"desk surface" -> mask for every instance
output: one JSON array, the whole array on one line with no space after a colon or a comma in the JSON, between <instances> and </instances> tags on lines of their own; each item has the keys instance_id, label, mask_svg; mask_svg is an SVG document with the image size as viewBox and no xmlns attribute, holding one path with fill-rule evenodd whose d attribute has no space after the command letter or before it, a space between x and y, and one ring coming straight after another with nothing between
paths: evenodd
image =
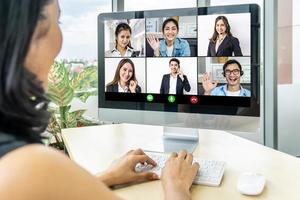
<instances>
[{"instance_id":1,"label":"desk surface","mask_svg":"<svg viewBox=\"0 0 300 200\"><path fill-rule=\"evenodd\" d=\"M241 200L256 199L263 200L267 199L272 200L300 200L300 159L288 155L233 135L223 131L199 129L199 144L197 148L194 152L194 156L203 159L210 159L226 161L226 168L222 182L219 187L211 187L196 185L192 186L192 195L193 199L214 200ZM118 125L107 125L68 129L63 130L63 137L70 155L71 159L89 171L94 174L107 168L113 160L119 157L132 148L144 147L150 141L156 140L162 137L163 128L159 126L151 126L128 124L120 124ZM118 195L125 199L142 199L144 200L163 199L163 193L160 181L152 181L115 190ZM239 174L246 171L256 172L262 174L267 178L267 183L263 193L261 195L253 197L241 195L237 190L236 186Z\"/></svg>"}]
</instances>

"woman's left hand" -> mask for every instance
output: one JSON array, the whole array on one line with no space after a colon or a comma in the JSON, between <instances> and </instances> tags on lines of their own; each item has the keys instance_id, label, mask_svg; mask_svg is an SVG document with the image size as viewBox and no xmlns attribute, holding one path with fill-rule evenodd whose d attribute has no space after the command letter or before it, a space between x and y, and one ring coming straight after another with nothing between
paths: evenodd
<instances>
[{"instance_id":1,"label":"woman's left hand","mask_svg":"<svg viewBox=\"0 0 300 200\"><path fill-rule=\"evenodd\" d=\"M150 172L135 172L135 168L138 163L140 163L144 164L145 162L154 166L156 166L156 162L154 161L148 156L140 149L136 149L138 150L132 150L128 152L123 156L117 160L113 162L111 166L106 171L102 173L97 175L97 177L107 185L110 186L121 184L140 182L152 180L157 180L158 176L154 173Z\"/></svg>"},{"instance_id":2,"label":"woman's left hand","mask_svg":"<svg viewBox=\"0 0 300 200\"><path fill-rule=\"evenodd\" d=\"M137 82L132 80L131 80L129 84L129 89L131 93L136 93Z\"/></svg>"}]
</instances>

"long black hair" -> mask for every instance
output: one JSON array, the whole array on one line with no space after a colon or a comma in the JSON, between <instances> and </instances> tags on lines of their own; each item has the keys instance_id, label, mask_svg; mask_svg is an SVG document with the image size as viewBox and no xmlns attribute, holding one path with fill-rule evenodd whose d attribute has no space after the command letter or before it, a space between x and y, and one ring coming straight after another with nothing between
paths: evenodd
<instances>
[{"instance_id":1,"label":"long black hair","mask_svg":"<svg viewBox=\"0 0 300 200\"><path fill-rule=\"evenodd\" d=\"M131 36L132 32L132 31L130 26L126 23L121 23L119 24L118 24L115 30L115 48L117 48L117 38L120 33L120 32L126 30L124 31L129 31ZM132 45L131 47L131 42L130 40L127 46L131 49L133 49Z\"/></svg>"},{"instance_id":2,"label":"long black hair","mask_svg":"<svg viewBox=\"0 0 300 200\"><path fill-rule=\"evenodd\" d=\"M120 79L120 71L123 66L127 63L128 63L132 66L133 72L132 71L132 76L128 82L127 84L129 85L130 80L137 81L135 73L135 68L134 64L132 60L128 58L125 58L121 60L120 61L115 72L114 78L111 82L107 84L107 86L114 85L118 83Z\"/></svg>"},{"instance_id":3,"label":"long black hair","mask_svg":"<svg viewBox=\"0 0 300 200\"><path fill-rule=\"evenodd\" d=\"M210 39L211 42L216 43L217 38L218 36L218 32L216 30L216 25L219 20L222 20L224 23L226 27L226 31L225 32L228 36L232 36L231 29L228 19L224 16L218 16L215 20L214 28L214 32L211 38Z\"/></svg>"},{"instance_id":4,"label":"long black hair","mask_svg":"<svg viewBox=\"0 0 300 200\"><path fill-rule=\"evenodd\" d=\"M32 37L39 21L43 20L47 17L43 14L44 7L54 0L0 0L0 7L0 82L0 131L20 137L24 138L29 142L38 142L40 139L40 133L44 131L47 126L50 115L47 111L48 100L45 96L41 83L34 74L27 70L24 64L27 53L28 53Z\"/></svg>"}]
</instances>

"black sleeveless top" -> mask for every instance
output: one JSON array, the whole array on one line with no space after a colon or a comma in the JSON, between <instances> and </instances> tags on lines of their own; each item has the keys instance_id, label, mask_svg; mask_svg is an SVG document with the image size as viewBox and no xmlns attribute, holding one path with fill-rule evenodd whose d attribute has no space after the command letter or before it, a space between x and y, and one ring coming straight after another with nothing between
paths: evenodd
<instances>
[{"instance_id":1,"label":"black sleeveless top","mask_svg":"<svg viewBox=\"0 0 300 200\"><path fill-rule=\"evenodd\" d=\"M13 135L0 132L0 158L11 151L12 151L27 144L30 144L25 140L21 140L23 139L18 138Z\"/></svg>"}]
</instances>

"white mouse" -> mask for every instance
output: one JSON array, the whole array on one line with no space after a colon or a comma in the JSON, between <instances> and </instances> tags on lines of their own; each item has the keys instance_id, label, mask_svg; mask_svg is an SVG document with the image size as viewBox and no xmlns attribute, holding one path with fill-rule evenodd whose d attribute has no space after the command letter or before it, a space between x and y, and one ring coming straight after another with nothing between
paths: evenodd
<instances>
[{"instance_id":1,"label":"white mouse","mask_svg":"<svg viewBox=\"0 0 300 200\"><path fill-rule=\"evenodd\" d=\"M258 195L263 191L266 181L265 177L263 175L256 173L248 172L244 172L246 173L242 173L239 177L237 185L237 188L239 192L245 195Z\"/></svg>"}]
</instances>

